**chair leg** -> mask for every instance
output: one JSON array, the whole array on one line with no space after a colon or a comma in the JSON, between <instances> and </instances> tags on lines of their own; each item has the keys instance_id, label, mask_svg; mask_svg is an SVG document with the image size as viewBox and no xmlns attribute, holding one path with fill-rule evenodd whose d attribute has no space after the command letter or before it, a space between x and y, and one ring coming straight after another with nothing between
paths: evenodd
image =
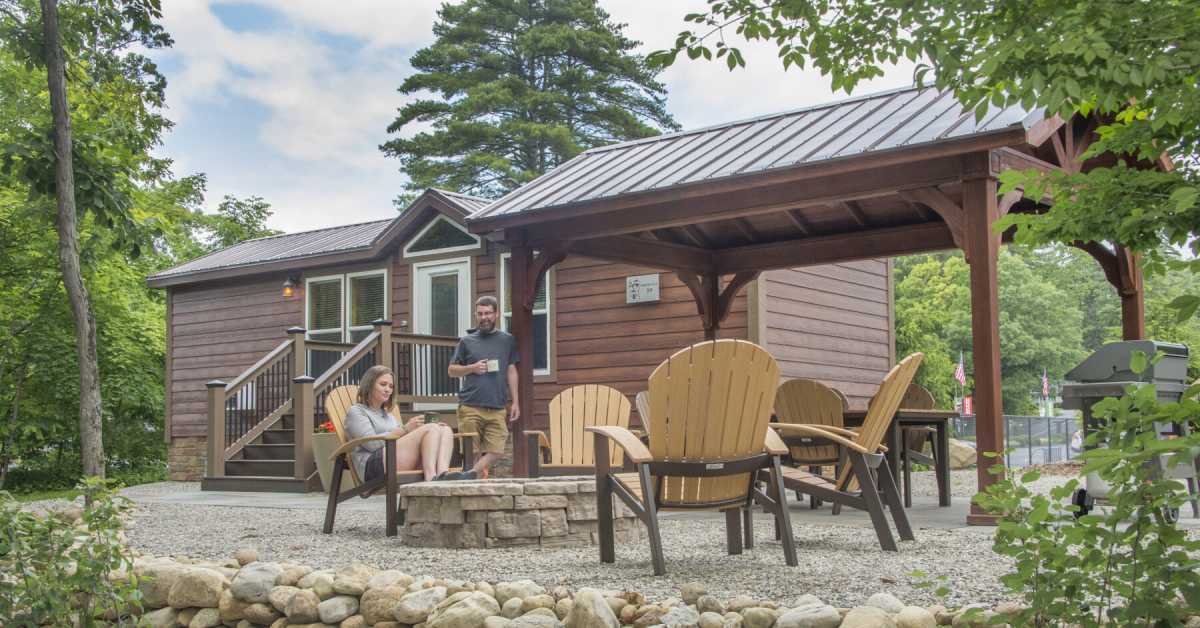
<instances>
[{"instance_id":1,"label":"chair leg","mask_svg":"<svg viewBox=\"0 0 1200 628\"><path fill-rule=\"evenodd\" d=\"M753 549L754 545L753 534L753 506L752 504L742 509L744 542L745 549Z\"/></svg>"},{"instance_id":2,"label":"chair leg","mask_svg":"<svg viewBox=\"0 0 1200 628\"><path fill-rule=\"evenodd\" d=\"M775 513L777 525L781 532L786 564L793 567L798 565L795 547L794 535L790 520L790 513L788 507L779 458L773 456L770 477L770 497L775 503Z\"/></svg>"},{"instance_id":3,"label":"chair leg","mask_svg":"<svg viewBox=\"0 0 1200 628\"><path fill-rule=\"evenodd\" d=\"M881 546L886 551L899 551L883 511L883 506L876 485L876 479L871 472L865 457L856 453L849 458L857 478L862 497ZM886 461L880 462L880 467L887 465Z\"/></svg>"},{"instance_id":4,"label":"chair leg","mask_svg":"<svg viewBox=\"0 0 1200 628\"><path fill-rule=\"evenodd\" d=\"M903 449L900 453L902 470L904 493L904 506L907 508L912 506L911 493L911 467L912 461L907 446L908 440L908 431L904 430L901 440Z\"/></svg>"},{"instance_id":5,"label":"chair leg","mask_svg":"<svg viewBox=\"0 0 1200 628\"><path fill-rule=\"evenodd\" d=\"M729 509L725 511L727 539L727 551L729 555L739 555L743 553L741 523L741 508Z\"/></svg>"},{"instance_id":6,"label":"chair leg","mask_svg":"<svg viewBox=\"0 0 1200 628\"><path fill-rule=\"evenodd\" d=\"M810 505L810 509L816 509L822 505L822 501L814 495L809 495ZM821 472L821 466L809 466L808 469L809 473L820 474ZM797 501L803 501L802 494L800 491L796 491Z\"/></svg>"},{"instance_id":7,"label":"chair leg","mask_svg":"<svg viewBox=\"0 0 1200 628\"><path fill-rule=\"evenodd\" d=\"M653 483L650 477L648 465L642 463L639 467L639 475L645 510L645 521L647 525L653 565L655 575L665 575L666 571L660 531L657 517L656 498Z\"/></svg>"},{"instance_id":8,"label":"chair leg","mask_svg":"<svg viewBox=\"0 0 1200 628\"><path fill-rule=\"evenodd\" d=\"M901 539L906 540L915 540L906 512L901 506L898 491L889 469L882 465L879 472L880 483L883 488L883 493Z\"/></svg>"},{"instance_id":9,"label":"chair leg","mask_svg":"<svg viewBox=\"0 0 1200 628\"><path fill-rule=\"evenodd\" d=\"M596 434L594 438L596 473L596 483L597 515L600 559L602 563L615 563L614 523L613 518L613 495L612 480L609 474L610 460L607 439L600 434Z\"/></svg>"},{"instance_id":10,"label":"chair leg","mask_svg":"<svg viewBox=\"0 0 1200 628\"><path fill-rule=\"evenodd\" d=\"M341 484L345 469L345 456L338 456L334 464L333 473L331 480L323 529L323 533L330 534L332 531L338 504L338 497L340 493Z\"/></svg>"},{"instance_id":11,"label":"chair leg","mask_svg":"<svg viewBox=\"0 0 1200 628\"><path fill-rule=\"evenodd\" d=\"M399 508L396 453L395 441L389 440L385 442L386 488L386 513L385 517L386 529L386 536L393 537L398 535L397 511Z\"/></svg>"}]
</instances>

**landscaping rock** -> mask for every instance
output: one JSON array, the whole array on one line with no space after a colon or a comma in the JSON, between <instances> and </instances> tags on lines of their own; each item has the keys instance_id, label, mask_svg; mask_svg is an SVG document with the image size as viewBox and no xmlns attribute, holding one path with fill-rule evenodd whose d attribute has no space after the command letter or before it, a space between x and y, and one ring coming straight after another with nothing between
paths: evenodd
<instances>
[{"instance_id":1,"label":"landscaping rock","mask_svg":"<svg viewBox=\"0 0 1200 628\"><path fill-rule=\"evenodd\" d=\"M697 600L695 604L697 609L700 613L710 612L719 615L723 615L725 611L724 605L715 597L708 595L702 595Z\"/></svg>"},{"instance_id":2,"label":"landscaping rock","mask_svg":"<svg viewBox=\"0 0 1200 628\"><path fill-rule=\"evenodd\" d=\"M600 592L593 590L582 590L575 595L572 607L564 620L565 628L620 628L620 623L605 598Z\"/></svg>"},{"instance_id":3,"label":"landscaping rock","mask_svg":"<svg viewBox=\"0 0 1200 628\"><path fill-rule=\"evenodd\" d=\"M556 601L554 597L549 594L540 594L538 595L530 596L523 599L521 606L522 613L527 613L530 611L541 608L553 610L555 607Z\"/></svg>"},{"instance_id":4,"label":"landscaping rock","mask_svg":"<svg viewBox=\"0 0 1200 628\"><path fill-rule=\"evenodd\" d=\"M724 624L724 617L720 614L713 612L704 612L700 614L698 624L700 628L723 628Z\"/></svg>"},{"instance_id":5,"label":"landscaping rock","mask_svg":"<svg viewBox=\"0 0 1200 628\"><path fill-rule=\"evenodd\" d=\"M273 608L280 612L284 612L288 603L294 595L302 589L291 586L281 586L272 587L272 589L268 594L268 601Z\"/></svg>"},{"instance_id":6,"label":"landscaping rock","mask_svg":"<svg viewBox=\"0 0 1200 628\"><path fill-rule=\"evenodd\" d=\"M241 568L233 579L230 588L237 599L250 603L261 602L266 602L269 594L283 570L281 566L275 563L265 562L253 562Z\"/></svg>"},{"instance_id":7,"label":"landscaping rock","mask_svg":"<svg viewBox=\"0 0 1200 628\"><path fill-rule=\"evenodd\" d=\"M265 625L270 625L281 617L281 613L275 610L272 606L262 603L254 603L246 606L243 612L244 619L254 624Z\"/></svg>"},{"instance_id":8,"label":"landscaping rock","mask_svg":"<svg viewBox=\"0 0 1200 628\"><path fill-rule=\"evenodd\" d=\"M935 616L927 610L923 608L915 606L905 606L895 617L897 628L934 628L938 625Z\"/></svg>"},{"instance_id":9,"label":"landscaping rock","mask_svg":"<svg viewBox=\"0 0 1200 628\"><path fill-rule=\"evenodd\" d=\"M449 597L436 607L427 620L427 628L482 628L484 620L489 616L498 615L501 610L497 600L485 594L477 592L462 592Z\"/></svg>"},{"instance_id":10,"label":"landscaping rock","mask_svg":"<svg viewBox=\"0 0 1200 628\"><path fill-rule=\"evenodd\" d=\"M139 627L153 628L176 628L177 624L178 611L170 607L166 607L158 610L143 614L139 619L138 624Z\"/></svg>"},{"instance_id":11,"label":"landscaping rock","mask_svg":"<svg viewBox=\"0 0 1200 628\"><path fill-rule=\"evenodd\" d=\"M313 572L313 568L300 565L282 565L282 572L275 582L276 585L289 586L296 586L299 580Z\"/></svg>"},{"instance_id":12,"label":"landscaping rock","mask_svg":"<svg viewBox=\"0 0 1200 628\"><path fill-rule=\"evenodd\" d=\"M409 593L400 598L393 608L392 613L396 621L406 624L415 624L425 622L429 615L447 596L447 591L445 587L433 587Z\"/></svg>"},{"instance_id":13,"label":"landscaping rock","mask_svg":"<svg viewBox=\"0 0 1200 628\"><path fill-rule=\"evenodd\" d=\"M491 616L485 619L483 628L511 628L513 621L502 616Z\"/></svg>"},{"instance_id":14,"label":"landscaping rock","mask_svg":"<svg viewBox=\"0 0 1200 628\"><path fill-rule=\"evenodd\" d=\"M498 604L502 605L510 599L515 597L523 599L531 596L547 593L544 588L530 580L526 579L513 582L501 582L496 585L492 596Z\"/></svg>"},{"instance_id":15,"label":"landscaping rock","mask_svg":"<svg viewBox=\"0 0 1200 628\"><path fill-rule=\"evenodd\" d=\"M235 551L234 558L241 567L258 561L258 554L257 550L250 548L243 548Z\"/></svg>"},{"instance_id":16,"label":"landscaping rock","mask_svg":"<svg viewBox=\"0 0 1200 628\"><path fill-rule=\"evenodd\" d=\"M295 585L300 588L313 588L316 579L323 575L329 575L331 584L334 571L325 569L327 570L321 570L311 571L299 579Z\"/></svg>"},{"instance_id":17,"label":"landscaping rock","mask_svg":"<svg viewBox=\"0 0 1200 628\"><path fill-rule=\"evenodd\" d=\"M185 628L190 624L191 620L199 609L193 608L187 608L179 611L176 619L177 625Z\"/></svg>"},{"instance_id":18,"label":"landscaping rock","mask_svg":"<svg viewBox=\"0 0 1200 628\"><path fill-rule=\"evenodd\" d=\"M605 599L608 604L615 615L619 617L623 609L628 603L624 598L609 596L605 595Z\"/></svg>"},{"instance_id":19,"label":"landscaping rock","mask_svg":"<svg viewBox=\"0 0 1200 628\"><path fill-rule=\"evenodd\" d=\"M546 608L539 608L526 613L511 621L510 628L562 628L562 624L554 613L554 612Z\"/></svg>"},{"instance_id":20,"label":"landscaping rock","mask_svg":"<svg viewBox=\"0 0 1200 628\"><path fill-rule=\"evenodd\" d=\"M765 607L757 606L744 609L742 615L745 628L772 628L780 614L776 611Z\"/></svg>"},{"instance_id":21,"label":"landscaping rock","mask_svg":"<svg viewBox=\"0 0 1200 628\"><path fill-rule=\"evenodd\" d=\"M322 573L313 578L311 587L305 587L301 586L301 588L311 588L321 600L328 599L332 597L336 594L333 587L336 575L328 573Z\"/></svg>"},{"instance_id":22,"label":"landscaping rock","mask_svg":"<svg viewBox=\"0 0 1200 628\"><path fill-rule=\"evenodd\" d=\"M837 628L842 622L842 617L836 608L822 603L801 606L788 610L778 617L773 628Z\"/></svg>"},{"instance_id":23,"label":"landscaping rock","mask_svg":"<svg viewBox=\"0 0 1200 628\"><path fill-rule=\"evenodd\" d=\"M342 621L338 628L366 628L367 625L365 620L362 615L354 615Z\"/></svg>"},{"instance_id":24,"label":"landscaping rock","mask_svg":"<svg viewBox=\"0 0 1200 628\"><path fill-rule=\"evenodd\" d=\"M479 581L475 583L475 591L480 592L493 597L494 599L496 596L494 587L489 583L485 581Z\"/></svg>"},{"instance_id":25,"label":"landscaping rock","mask_svg":"<svg viewBox=\"0 0 1200 628\"><path fill-rule=\"evenodd\" d=\"M358 597L352 596L335 596L335 597L322 601L318 605L318 614L320 621L326 624L337 624L353 615L358 611L359 603Z\"/></svg>"},{"instance_id":26,"label":"landscaping rock","mask_svg":"<svg viewBox=\"0 0 1200 628\"><path fill-rule=\"evenodd\" d=\"M155 609L168 606L168 599L170 590L185 569L174 562L157 561L140 568L135 567L134 571L140 578L138 586L143 598L143 604L146 608Z\"/></svg>"},{"instance_id":27,"label":"landscaping rock","mask_svg":"<svg viewBox=\"0 0 1200 628\"><path fill-rule=\"evenodd\" d=\"M225 587L226 581L222 575L214 571L200 568L192 568L183 572L170 588L167 601L169 606L176 609L180 609L192 607L218 607L221 593Z\"/></svg>"},{"instance_id":28,"label":"landscaping rock","mask_svg":"<svg viewBox=\"0 0 1200 628\"><path fill-rule=\"evenodd\" d=\"M872 606L883 610L891 614L899 613L905 606L900 600L893 595L888 593L877 593L870 596L864 604L864 606Z\"/></svg>"},{"instance_id":29,"label":"landscaping rock","mask_svg":"<svg viewBox=\"0 0 1200 628\"><path fill-rule=\"evenodd\" d=\"M363 616L367 624L373 626L380 622L394 620L392 609L407 593L407 588L399 586L392 586L378 589L369 589L361 596L359 611Z\"/></svg>"},{"instance_id":30,"label":"landscaping rock","mask_svg":"<svg viewBox=\"0 0 1200 628\"><path fill-rule=\"evenodd\" d=\"M739 612L747 608L758 606L757 602L751 597L744 595L739 595L729 600L726 606L728 611Z\"/></svg>"},{"instance_id":31,"label":"landscaping rock","mask_svg":"<svg viewBox=\"0 0 1200 628\"><path fill-rule=\"evenodd\" d=\"M214 628L222 624L222 621L219 610L215 608L204 608L197 611L188 624L188 628Z\"/></svg>"},{"instance_id":32,"label":"landscaping rock","mask_svg":"<svg viewBox=\"0 0 1200 628\"><path fill-rule=\"evenodd\" d=\"M685 604L695 604L699 598L708 592L704 584L699 582L690 582L680 586L680 596Z\"/></svg>"},{"instance_id":33,"label":"landscaping rock","mask_svg":"<svg viewBox=\"0 0 1200 628\"><path fill-rule=\"evenodd\" d=\"M227 589L222 592L219 602L218 607L219 616L224 623L236 622L244 619L244 610L249 604L235 598L231 590Z\"/></svg>"},{"instance_id":34,"label":"landscaping rock","mask_svg":"<svg viewBox=\"0 0 1200 628\"><path fill-rule=\"evenodd\" d=\"M684 628L697 626L700 618L700 612L689 606L676 606L668 611L661 619L661 623L669 628Z\"/></svg>"},{"instance_id":35,"label":"landscaping rock","mask_svg":"<svg viewBox=\"0 0 1200 628\"><path fill-rule=\"evenodd\" d=\"M723 618L724 622L723 623L724 628L742 628L744 622L742 614L730 611L724 614Z\"/></svg>"},{"instance_id":36,"label":"landscaping rock","mask_svg":"<svg viewBox=\"0 0 1200 628\"><path fill-rule=\"evenodd\" d=\"M522 598L513 597L503 603L501 611L501 616L508 619L514 619L520 615L523 603Z\"/></svg>"},{"instance_id":37,"label":"landscaping rock","mask_svg":"<svg viewBox=\"0 0 1200 628\"><path fill-rule=\"evenodd\" d=\"M897 628L895 620L889 613L876 606L860 606L851 609L842 621L841 628Z\"/></svg>"},{"instance_id":38,"label":"landscaping rock","mask_svg":"<svg viewBox=\"0 0 1200 628\"><path fill-rule=\"evenodd\" d=\"M302 589L293 595L286 605L284 612L288 619L288 624L311 623L320 620L318 607L321 601L312 590Z\"/></svg>"},{"instance_id":39,"label":"landscaping rock","mask_svg":"<svg viewBox=\"0 0 1200 628\"><path fill-rule=\"evenodd\" d=\"M971 467L975 465L977 461L977 453L974 447L969 443L957 439L949 438L950 460L951 469L962 469Z\"/></svg>"},{"instance_id":40,"label":"landscaping rock","mask_svg":"<svg viewBox=\"0 0 1200 628\"><path fill-rule=\"evenodd\" d=\"M367 589L382 588L393 586L402 586L406 587L414 581L413 577L398 570L385 570L377 573L370 578L367 582Z\"/></svg>"},{"instance_id":41,"label":"landscaping rock","mask_svg":"<svg viewBox=\"0 0 1200 628\"><path fill-rule=\"evenodd\" d=\"M557 601L555 607L556 616L561 620L565 620L565 619L572 609L575 601L571 598L562 598Z\"/></svg>"}]
</instances>

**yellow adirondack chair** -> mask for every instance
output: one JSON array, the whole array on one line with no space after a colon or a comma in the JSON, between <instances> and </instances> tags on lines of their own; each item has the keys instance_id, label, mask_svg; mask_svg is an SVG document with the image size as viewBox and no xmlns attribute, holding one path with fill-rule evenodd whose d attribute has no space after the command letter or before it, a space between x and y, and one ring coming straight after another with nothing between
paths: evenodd
<instances>
[{"instance_id":1,"label":"yellow adirondack chair","mask_svg":"<svg viewBox=\"0 0 1200 628\"><path fill-rule=\"evenodd\" d=\"M748 518L751 506L756 502L774 514L782 535L786 564L797 565L790 520L781 482L780 459L788 450L768 425L780 370L775 360L761 347L739 339L700 342L677 352L656 368L649 379L649 447L628 430L617 426L597 426L586 429L594 433L601 562L615 562L612 498L616 494L648 527L654 573L661 576L666 571L657 514L661 510L718 510L726 513L728 553L737 554L743 550L742 517ZM637 471L624 473L612 470L609 454L610 442L615 442L630 459ZM744 529L746 548L754 544L749 524ZM769 492L760 491L755 482L765 478Z\"/></svg>"},{"instance_id":2,"label":"yellow adirondack chair","mask_svg":"<svg viewBox=\"0 0 1200 628\"><path fill-rule=\"evenodd\" d=\"M846 408L845 397L834 389L816 381L804 379L794 379L782 383L775 394L775 412L778 423L824 425L844 428L843 414ZM841 462L839 458L839 448L831 442L818 437L794 435L783 437L789 448L789 457L787 462L795 466L806 467L812 472L819 472L822 465L837 465ZM810 496L811 507L816 508L821 502L814 496Z\"/></svg>"},{"instance_id":3,"label":"yellow adirondack chair","mask_svg":"<svg viewBox=\"0 0 1200 628\"><path fill-rule=\"evenodd\" d=\"M877 486L881 488L901 540L915 540L894 481L886 461L881 441L923 357L922 353L914 353L892 368L881 384L861 427L856 431L825 425L780 424L774 426L782 435L800 435L824 438L843 448L848 462L833 478L791 467L783 468L784 485L789 489L796 490L839 505L845 505L868 511L882 548L889 551L896 551L897 547L883 511L883 506Z\"/></svg>"},{"instance_id":4,"label":"yellow adirondack chair","mask_svg":"<svg viewBox=\"0 0 1200 628\"><path fill-rule=\"evenodd\" d=\"M342 444L331 456L334 463L323 529L324 534L332 533L338 504L357 495L365 499L383 488L386 492L385 522L386 536L397 536L398 526L404 524L404 512L397 495L397 486L423 481L423 472L419 470L401 472L396 470L396 458L395 441L403 435L387 435L369 436L348 441L344 425L345 418L350 408L356 403L358 385L349 385L336 388L329 392L324 405L326 414ZM358 446L369 441L383 441L385 446L385 475L368 483L359 478L350 458L351 451ZM461 444L464 466L473 464L472 442L473 433L458 433L457 437ZM343 481L347 485L343 491Z\"/></svg>"},{"instance_id":5,"label":"yellow adirondack chair","mask_svg":"<svg viewBox=\"0 0 1200 628\"><path fill-rule=\"evenodd\" d=\"M529 472L531 477L590 473L594 471L594 448L589 445L585 428L595 426L614 426L628 428L631 408L629 401L620 391L604 385L581 385L565 389L553 398L549 405L549 434L543 431L531 430L523 432L529 440ZM618 467L623 464L622 452L613 444L610 448L610 460Z\"/></svg>"}]
</instances>

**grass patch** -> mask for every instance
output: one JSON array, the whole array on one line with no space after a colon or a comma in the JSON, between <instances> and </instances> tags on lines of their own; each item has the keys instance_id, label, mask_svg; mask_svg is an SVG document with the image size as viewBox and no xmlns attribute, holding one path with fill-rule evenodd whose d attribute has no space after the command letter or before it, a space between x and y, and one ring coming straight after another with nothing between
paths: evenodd
<instances>
[{"instance_id":1,"label":"grass patch","mask_svg":"<svg viewBox=\"0 0 1200 628\"><path fill-rule=\"evenodd\" d=\"M70 501L82 493L82 491L75 489L56 489L52 490L46 490L24 493L12 494L17 502L29 502L58 499Z\"/></svg>"}]
</instances>

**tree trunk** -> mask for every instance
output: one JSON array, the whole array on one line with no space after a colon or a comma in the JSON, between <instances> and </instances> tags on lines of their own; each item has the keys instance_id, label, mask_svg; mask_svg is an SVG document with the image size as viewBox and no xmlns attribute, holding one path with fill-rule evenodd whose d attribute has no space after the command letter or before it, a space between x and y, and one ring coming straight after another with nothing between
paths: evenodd
<instances>
[{"instance_id":1,"label":"tree trunk","mask_svg":"<svg viewBox=\"0 0 1200 628\"><path fill-rule=\"evenodd\" d=\"M65 82L65 70L58 25L57 0L41 0L43 28L49 91L53 116L56 178L58 249L62 277L70 304L74 321L80 382L80 439L83 475L105 477L102 440L101 401L96 344L96 327L88 293L81 274L73 175L71 130Z\"/></svg>"}]
</instances>

